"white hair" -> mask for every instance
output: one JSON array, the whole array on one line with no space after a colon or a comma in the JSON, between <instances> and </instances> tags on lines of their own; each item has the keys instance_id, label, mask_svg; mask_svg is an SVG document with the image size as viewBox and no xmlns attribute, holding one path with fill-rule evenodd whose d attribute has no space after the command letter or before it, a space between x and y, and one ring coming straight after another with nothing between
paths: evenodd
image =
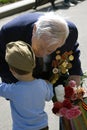
<instances>
[{"instance_id":1,"label":"white hair","mask_svg":"<svg viewBox=\"0 0 87 130\"><path fill-rule=\"evenodd\" d=\"M35 23L36 27L36 31L35 35L39 38L38 39L42 38L42 39L47 41L48 43L53 44L58 43L59 40L63 40L62 41L61 45L63 45L65 41L69 34L69 29L67 23L64 19L65 18L60 17L60 16L53 13L53 12L50 12L46 13L44 15L40 16L37 22Z\"/></svg>"}]
</instances>

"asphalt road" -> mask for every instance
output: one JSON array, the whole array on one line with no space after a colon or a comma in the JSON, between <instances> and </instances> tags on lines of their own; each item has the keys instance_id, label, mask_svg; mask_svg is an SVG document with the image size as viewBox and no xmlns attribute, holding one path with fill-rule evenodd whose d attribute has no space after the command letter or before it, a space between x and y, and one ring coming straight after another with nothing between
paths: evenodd
<instances>
[{"instance_id":1,"label":"asphalt road","mask_svg":"<svg viewBox=\"0 0 87 130\"><path fill-rule=\"evenodd\" d=\"M75 6L73 6L69 8L64 8L60 2L60 5L57 1L56 5L58 8L59 9L55 11L55 13L61 15L67 19L70 20L75 23L78 29L79 34L78 37L78 41L80 44L79 49L80 47L81 53L81 54L80 58L82 63L82 67L84 71L87 70L87 32L86 34L87 30L87 2L86 0L82 2L80 2ZM11 125L12 127L11 123L12 123L11 119L10 110L9 101L4 100L6 99L0 98L0 130L11 130ZM59 118L52 114L51 110L52 106L52 102L48 102L50 103L46 103L46 108L45 108L48 114L49 120L49 122L50 130L59 130L58 120ZM23 13L33 12L34 10L33 9L17 14L1 19L0 20L0 27L4 24L6 23L15 17L22 14ZM37 11L46 12L50 10L50 3L47 4L37 8Z\"/></svg>"}]
</instances>

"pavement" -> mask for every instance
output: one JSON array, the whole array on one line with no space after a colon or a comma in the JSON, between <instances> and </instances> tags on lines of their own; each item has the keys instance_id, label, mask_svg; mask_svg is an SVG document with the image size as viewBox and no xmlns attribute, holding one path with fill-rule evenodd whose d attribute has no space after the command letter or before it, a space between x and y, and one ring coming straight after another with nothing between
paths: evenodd
<instances>
[{"instance_id":1,"label":"pavement","mask_svg":"<svg viewBox=\"0 0 87 130\"><path fill-rule=\"evenodd\" d=\"M20 0L20 1L13 3L5 5L0 7L0 18L3 18L14 14L19 13L26 10L33 9L33 8L35 5L35 0ZM45 3L46 5L46 3L50 3L51 6L51 3L47 1L49 0L44 0L44 2L42 0L42 3L40 2L40 5L43 5ZM58 1L59 2L62 0L58 0ZM57 0L54 0L56 1L57 1ZM40 1L40 0L39 0L39 1Z\"/></svg>"},{"instance_id":2,"label":"pavement","mask_svg":"<svg viewBox=\"0 0 87 130\"><path fill-rule=\"evenodd\" d=\"M35 4L34 0L23 0L13 3L5 5L0 7L0 18L3 18L14 14L17 13L24 11L28 9L31 9L34 5Z\"/></svg>"}]
</instances>

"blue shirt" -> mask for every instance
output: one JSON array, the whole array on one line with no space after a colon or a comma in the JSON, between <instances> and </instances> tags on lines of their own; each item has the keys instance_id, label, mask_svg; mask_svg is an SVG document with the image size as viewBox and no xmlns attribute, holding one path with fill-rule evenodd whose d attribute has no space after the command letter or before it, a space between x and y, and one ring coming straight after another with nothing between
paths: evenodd
<instances>
[{"instance_id":1,"label":"blue shirt","mask_svg":"<svg viewBox=\"0 0 87 130\"><path fill-rule=\"evenodd\" d=\"M46 112L44 110L45 105L45 101L50 101L52 99L53 95L53 89L52 84L48 83L43 80L39 79L35 79L35 80L27 82L25 81L19 81L16 83L9 84L3 83L0 84L0 96L4 97L10 100L11 110L13 122L13 130L38 130L47 126L48 124L48 118Z\"/></svg>"}]
</instances>

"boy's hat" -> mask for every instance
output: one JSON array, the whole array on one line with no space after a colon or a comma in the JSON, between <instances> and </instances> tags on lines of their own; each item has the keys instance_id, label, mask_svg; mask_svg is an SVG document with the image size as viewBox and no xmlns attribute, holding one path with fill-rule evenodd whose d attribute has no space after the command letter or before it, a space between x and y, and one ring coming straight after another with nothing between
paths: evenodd
<instances>
[{"instance_id":1,"label":"boy's hat","mask_svg":"<svg viewBox=\"0 0 87 130\"><path fill-rule=\"evenodd\" d=\"M33 51L30 45L22 41L18 41L14 42L11 42L6 45L6 52L5 59L8 64L16 68L27 72L31 72L35 66L35 56Z\"/></svg>"}]
</instances>

